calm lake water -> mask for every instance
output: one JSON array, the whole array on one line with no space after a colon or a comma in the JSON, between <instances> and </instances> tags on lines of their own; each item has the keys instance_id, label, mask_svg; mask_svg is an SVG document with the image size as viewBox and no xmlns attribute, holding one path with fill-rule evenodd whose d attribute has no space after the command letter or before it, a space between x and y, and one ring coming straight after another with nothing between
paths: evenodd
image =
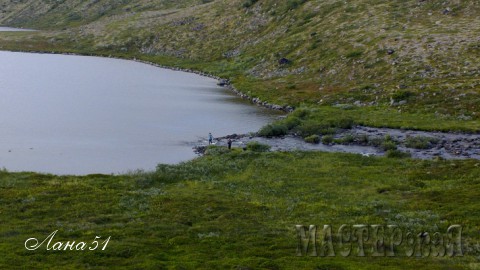
<instances>
[{"instance_id":1,"label":"calm lake water","mask_svg":"<svg viewBox=\"0 0 480 270\"><path fill-rule=\"evenodd\" d=\"M16 28L0 26L0 32L13 32L30 31L36 31L31 29Z\"/></svg>"},{"instance_id":2,"label":"calm lake water","mask_svg":"<svg viewBox=\"0 0 480 270\"><path fill-rule=\"evenodd\" d=\"M216 136L255 131L276 117L274 113L245 102L227 90L216 86L216 80L188 73L163 69L149 65L131 61L94 57L0 52L0 167L12 171L32 171L62 174L119 173L137 169L152 170L160 163L176 163L194 158L191 144L201 139L206 141L209 132Z\"/></svg>"}]
</instances>

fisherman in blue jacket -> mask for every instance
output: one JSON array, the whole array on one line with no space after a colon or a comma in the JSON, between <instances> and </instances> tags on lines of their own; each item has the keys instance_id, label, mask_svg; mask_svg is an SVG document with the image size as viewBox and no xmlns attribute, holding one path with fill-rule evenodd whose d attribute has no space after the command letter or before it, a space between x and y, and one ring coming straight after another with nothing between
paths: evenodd
<instances>
[{"instance_id":1,"label":"fisherman in blue jacket","mask_svg":"<svg viewBox=\"0 0 480 270\"><path fill-rule=\"evenodd\" d=\"M209 145L210 144L214 143L213 142L213 137L211 133L209 133L208 138Z\"/></svg>"}]
</instances>

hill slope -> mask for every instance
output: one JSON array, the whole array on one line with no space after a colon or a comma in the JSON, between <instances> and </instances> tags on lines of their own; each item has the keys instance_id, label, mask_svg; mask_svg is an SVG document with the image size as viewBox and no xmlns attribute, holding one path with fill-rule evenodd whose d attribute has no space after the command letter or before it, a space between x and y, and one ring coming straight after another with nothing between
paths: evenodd
<instances>
[{"instance_id":1,"label":"hill slope","mask_svg":"<svg viewBox=\"0 0 480 270\"><path fill-rule=\"evenodd\" d=\"M2 1L1 24L52 30L36 34L45 37L41 48L36 38L29 49L55 48L69 51L118 54L204 70L231 79L240 90L259 98L283 105L315 104L320 105L353 104L357 107L395 109L404 112L431 114L434 121L452 120L459 121L478 120L480 61L480 8L476 1L429 1L409 0L402 3L379 1L290 0L281 2L268 0L198 1L133 0L115 1L100 0L92 1L67 0L63 1ZM28 42L20 38L13 48L26 47ZM3 46L8 49L8 38L3 36Z\"/></svg>"}]
</instances>

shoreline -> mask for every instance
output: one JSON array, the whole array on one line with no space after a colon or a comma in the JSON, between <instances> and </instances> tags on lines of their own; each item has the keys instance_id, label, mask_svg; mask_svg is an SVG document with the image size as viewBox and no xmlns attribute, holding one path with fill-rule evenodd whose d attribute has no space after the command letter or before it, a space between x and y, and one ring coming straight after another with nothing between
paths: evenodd
<instances>
[{"instance_id":1,"label":"shoreline","mask_svg":"<svg viewBox=\"0 0 480 270\"><path fill-rule=\"evenodd\" d=\"M405 143L403 138L399 140L399 150L409 152L413 158L428 159L428 158L441 157L447 159L469 158L480 159L480 151L474 152L474 149L480 149L480 134L475 133L457 132L442 132L415 130L406 130L390 128L360 127L372 131L374 137L396 134L397 140L400 133L411 134L423 134L420 136L427 136L440 137L441 141L446 147L436 149L436 151L430 148L426 149L414 149L402 146ZM384 156L385 152L369 145L354 142L347 144L314 144L305 142L302 137L295 135L288 135L283 137L271 138L266 138L255 136L233 134L240 137L236 138L238 145L245 145L250 141L255 140L270 145L273 151L316 151L356 153L366 155ZM71 56L84 56L108 58L131 61L149 65L160 68L176 71L191 73L217 80L217 85L228 89L238 96L249 101L258 106L273 110L281 111L289 113L295 110L292 106L282 106L263 101L258 98L254 98L247 95L235 88L228 79L223 78L204 72L196 70L174 67L163 65L149 61L111 56L90 54L38 51L21 51L3 50L1 51L26 53L47 54ZM443 139L446 137L456 137L476 137L469 143L474 143L475 147L468 145L464 142L458 147L458 142L464 139L448 140ZM342 131L334 136L342 138L346 133L358 133L357 126L351 130ZM218 138L221 145L226 145L226 140L233 135L228 135ZM193 148L198 149L204 146L200 143L196 142ZM287 142L285 146L281 146L282 142Z\"/></svg>"},{"instance_id":2,"label":"shoreline","mask_svg":"<svg viewBox=\"0 0 480 270\"><path fill-rule=\"evenodd\" d=\"M44 54L63 55L68 56L83 56L98 57L132 61L149 65L156 67L170 70L177 71L185 72L195 74L217 80L217 85L221 87L226 88L231 91L236 95L243 99L247 100L256 105L262 107L273 110L282 111L288 113L292 112L296 109L289 105L282 106L277 104L270 103L257 98L252 97L242 92L233 86L228 79L223 78L204 72L196 70L183 68L173 67L164 65L149 61L142 60L134 58L124 58L112 56L97 55L93 54L69 53L50 51L26 51L20 50L16 51L8 50L0 50L0 51L13 52L25 53Z\"/></svg>"}]
</instances>

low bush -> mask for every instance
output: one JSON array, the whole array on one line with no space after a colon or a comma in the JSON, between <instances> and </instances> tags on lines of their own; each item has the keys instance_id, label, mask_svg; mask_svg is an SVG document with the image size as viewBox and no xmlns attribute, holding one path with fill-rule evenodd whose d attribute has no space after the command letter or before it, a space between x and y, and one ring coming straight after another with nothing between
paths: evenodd
<instances>
[{"instance_id":1,"label":"low bush","mask_svg":"<svg viewBox=\"0 0 480 270\"><path fill-rule=\"evenodd\" d=\"M290 131L296 133L304 138L314 135L324 135L335 134L338 129L351 129L355 124L354 120L350 117L330 118L310 118L312 111L307 109L298 109L290 114L287 118L284 119L265 126L258 132L258 135L264 137L270 137L286 135Z\"/></svg>"},{"instance_id":2,"label":"low bush","mask_svg":"<svg viewBox=\"0 0 480 270\"><path fill-rule=\"evenodd\" d=\"M301 135L303 137L307 137L313 135L322 135L335 134L336 130L337 129L329 126L329 125L314 123L316 122L303 122L303 123L295 128L295 131Z\"/></svg>"},{"instance_id":3,"label":"low bush","mask_svg":"<svg viewBox=\"0 0 480 270\"><path fill-rule=\"evenodd\" d=\"M299 118L295 116L290 116L280 122L286 126L288 130L292 130L293 129L296 127L301 124L301 120Z\"/></svg>"},{"instance_id":4,"label":"low bush","mask_svg":"<svg viewBox=\"0 0 480 270\"><path fill-rule=\"evenodd\" d=\"M343 137L338 139L335 139L334 142L340 144L349 144L354 142L355 141L355 137L353 135L349 134L348 134Z\"/></svg>"},{"instance_id":5,"label":"low bush","mask_svg":"<svg viewBox=\"0 0 480 270\"><path fill-rule=\"evenodd\" d=\"M205 151L205 155L219 155L229 153L230 151L227 147L223 146L219 146L211 145L210 146L209 145Z\"/></svg>"},{"instance_id":6,"label":"low bush","mask_svg":"<svg viewBox=\"0 0 480 270\"><path fill-rule=\"evenodd\" d=\"M259 136L265 137L269 137L282 136L287 134L288 130L287 126L285 124L281 123L272 123L274 124L269 124L260 129L260 130L258 133Z\"/></svg>"},{"instance_id":7,"label":"low bush","mask_svg":"<svg viewBox=\"0 0 480 270\"><path fill-rule=\"evenodd\" d=\"M411 157L411 154L406 152L403 152L399 150L395 149L391 149L386 152L386 157L391 158L406 158Z\"/></svg>"},{"instance_id":8,"label":"low bush","mask_svg":"<svg viewBox=\"0 0 480 270\"><path fill-rule=\"evenodd\" d=\"M381 147L384 151L395 150L397 149L397 145L394 141L390 140L384 140L382 144L381 143Z\"/></svg>"},{"instance_id":9,"label":"low bush","mask_svg":"<svg viewBox=\"0 0 480 270\"><path fill-rule=\"evenodd\" d=\"M413 96L413 92L402 90L401 90L393 93L391 97L395 102L400 102L398 101L406 100L412 96Z\"/></svg>"},{"instance_id":10,"label":"low bush","mask_svg":"<svg viewBox=\"0 0 480 270\"><path fill-rule=\"evenodd\" d=\"M384 142L384 138L378 137L374 137L372 138L368 138L368 145L376 147L380 147L383 143Z\"/></svg>"},{"instance_id":11,"label":"low bush","mask_svg":"<svg viewBox=\"0 0 480 270\"><path fill-rule=\"evenodd\" d=\"M254 141L253 142L249 142L247 145L247 150L249 150L255 152L267 152L269 151L271 147L268 145L262 144L258 142Z\"/></svg>"},{"instance_id":12,"label":"low bush","mask_svg":"<svg viewBox=\"0 0 480 270\"><path fill-rule=\"evenodd\" d=\"M78 12L73 12L69 13L66 19L68 22L79 21L83 18L82 17Z\"/></svg>"},{"instance_id":13,"label":"low bush","mask_svg":"<svg viewBox=\"0 0 480 270\"><path fill-rule=\"evenodd\" d=\"M335 121L331 122L331 126L338 128L345 129L351 129L355 124L354 120L352 118L346 117L348 118L341 118Z\"/></svg>"},{"instance_id":14,"label":"low bush","mask_svg":"<svg viewBox=\"0 0 480 270\"><path fill-rule=\"evenodd\" d=\"M304 119L311 114L311 111L307 109L303 108L299 109L297 109L293 112L292 112L291 116L301 118L299 119Z\"/></svg>"},{"instance_id":15,"label":"low bush","mask_svg":"<svg viewBox=\"0 0 480 270\"><path fill-rule=\"evenodd\" d=\"M322 143L325 144L330 144L332 143L334 138L333 137L332 135L326 135L322 137Z\"/></svg>"},{"instance_id":16,"label":"low bush","mask_svg":"<svg viewBox=\"0 0 480 270\"><path fill-rule=\"evenodd\" d=\"M288 0L287 3L287 10L295 9L297 8L306 2L308 0Z\"/></svg>"},{"instance_id":17,"label":"low bush","mask_svg":"<svg viewBox=\"0 0 480 270\"><path fill-rule=\"evenodd\" d=\"M249 8L255 4L255 3L259 1L257 0L247 0L243 2L242 6L245 8Z\"/></svg>"},{"instance_id":18,"label":"low bush","mask_svg":"<svg viewBox=\"0 0 480 270\"><path fill-rule=\"evenodd\" d=\"M376 147L380 147L383 151L396 150L397 148L397 142L396 142L392 139L390 135L386 135L386 136L382 138L383 137L365 138L368 139L368 145Z\"/></svg>"},{"instance_id":19,"label":"low bush","mask_svg":"<svg viewBox=\"0 0 480 270\"><path fill-rule=\"evenodd\" d=\"M365 145L369 144L369 139L368 135L364 134L357 136L356 141L357 139L358 143Z\"/></svg>"},{"instance_id":20,"label":"low bush","mask_svg":"<svg viewBox=\"0 0 480 270\"><path fill-rule=\"evenodd\" d=\"M355 51L351 51L346 54L346 58L355 58L360 57L363 53L363 51L359 50L353 50Z\"/></svg>"},{"instance_id":21,"label":"low bush","mask_svg":"<svg viewBox=\"0 0 480 270\"><path fill-rule=\"evenodd\" d=\"M320 141L320 136L315 134L310 136L305 137L305 142L309 143L318 144Z\"/></svg>"},{"instance_id":22,"label":"low bush","mask_svg":"<svg viewBox=\"0 0 480 270\"><path fill-rule=\"evenodd\" d=\"M437 138L421 136L414 137L408 136L407 137L405 141L405 146L409 148L422 149L427 149L431 148L438 142Z\"/></svg>"}]
</instances>

